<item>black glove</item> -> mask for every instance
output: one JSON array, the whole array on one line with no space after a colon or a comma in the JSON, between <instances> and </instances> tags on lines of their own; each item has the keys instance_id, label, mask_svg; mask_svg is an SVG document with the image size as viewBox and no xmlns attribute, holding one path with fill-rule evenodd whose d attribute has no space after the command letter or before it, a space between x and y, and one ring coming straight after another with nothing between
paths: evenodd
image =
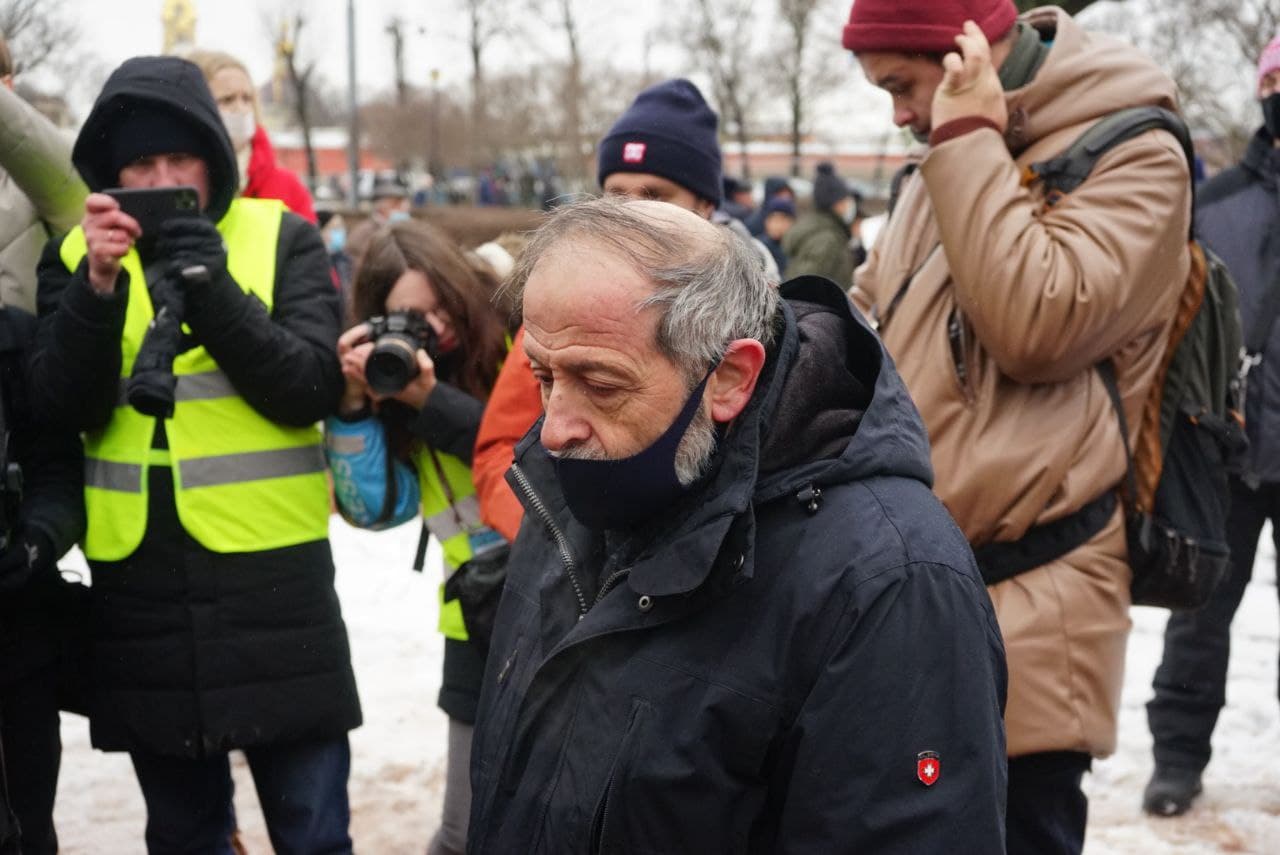
<instances>
[{"instance_id":1,"label":"black glove","mask_svg":"<svg viewBox=\"0 0 1280 855\"><path fill-rule=\"evenodd\" d=\"M201 217L178 217L167 221L162 225L156 245L155 256L164 262L166 271L173 281L189 286L201 282L202 276L193 270L202 266L205 270L206 282L218 279L226 274L226 248L222 236L208 219Z\"/></svg>"},{"instance_id":2,"label":"black glove","mask_svg":"<svg viewBox=\"0 0 1280 855\"><path fill-rule=\"evenodd\" d=\"M0 594L13 593L23 588L33 576L47 571L55 565L52 544L48 536L37 530L24 528L15 531L6 549L0 555Z\"/></svg>"}]
</instances>

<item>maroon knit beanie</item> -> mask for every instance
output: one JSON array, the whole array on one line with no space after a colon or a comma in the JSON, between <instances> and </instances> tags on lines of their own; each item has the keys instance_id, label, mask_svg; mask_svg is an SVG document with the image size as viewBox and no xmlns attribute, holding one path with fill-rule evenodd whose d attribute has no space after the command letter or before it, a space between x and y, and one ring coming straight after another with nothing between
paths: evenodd
<instances>
[{"instance_id":1,"label":"maroon knit beanie","mask_svg":"<svg viewBox=\"0 0 1280 855\"><path fill-rule=\"evenodd\" d=\"M1006 35L1016 21L1017 13L1013 0L854 0L848 24L843 28L843 48L856 52L884 51L906 53L944 53L956 49L955 37L963 32L963 24L967 19L976 22L990 42Z\"/></svg>"}]
</instances>

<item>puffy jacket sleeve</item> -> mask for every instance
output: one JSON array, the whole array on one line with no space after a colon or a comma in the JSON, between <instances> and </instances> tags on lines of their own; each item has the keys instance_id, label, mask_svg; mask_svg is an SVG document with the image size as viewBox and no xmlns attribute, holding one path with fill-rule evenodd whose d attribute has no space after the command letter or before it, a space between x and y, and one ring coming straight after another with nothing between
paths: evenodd
<instances>
[{"instance_id":1,"label":"puffy jacket sleeve","mask_svg":"<svg viewBox=\"0 0 1280 855\"><path fill-rule=\"evenodd\" d=\"M74 431L94 430L107 424L117 403L121 365L121 345L130 285L128 272L121 270L113 295L100 296L91 289L87 279L87 262L82 261L76 271L68 271L60 256L62 238L56 238L47 244L37 270L38 327L30 367L30 399L38 421L65 426Z\"/></svg>"},{"instance_id":2,"label":"puffy jacket sleeve","mask_svg":"<svg viewBox=\"0 0 1280 855\"><path fill-rule=\"evenodd\" d=\"M513 461L515 447L542 414L541 392L522 345L524 332L521 328L499 374L480 423L472 465L472 473L480 504L482 520L513 543L523 515L523 508L504 478Z\"/></svg>"},{"instance_id":3,"label":"puffy jacket sleeve","mask_svg":"<svg viewBox=\"0 0 1280 855\"><path fill-rule=\"evenodd\" d=\"M423 407L409 425L411 433L430 447L453 456L471 466L476 439L484 408L484 403L449 383L441 381L436 384Z\"/></svg>"},{"instance_id":4,"label":"puffy jacket sleeve","mask_svg":"<svg viewBox=\"0 0 1280 855\"><path fill-rule=\"evenodd\" d=\"M71 162L72 142L33 107L7 88L0 86L0 165L20 187L42 219L55 234L67 231L79 223L83 210L83 203L88 191Z\"/></svg>"},{"instance_id":5,"label":"puffy jacket sleeve","mask_svg":"<svg viewBox=\"0 0 1280 855\"><path fill-rule=\"evenodd\" d=\"M383 529L404 523L417 515L420 504L420 489L415 472L407 465L391 456L388 450L384 425L375 416L348 422L331 416L325 423L325 453L333 476L335 500L342 515L349 523L362 528Z\"/></svg>"},{"instance_id":6,"label":"puffy jacket sleeve","mask_svg":"<svg viewBox=\"0 0 1280 855\"><path fill-rule=\"evenodd\" d=\"M1169 318L1187 275L1190 184L1185 156L1169 133L1152 130L1113 148L1099 159L1086 182L1046 211L1022 184L1020 172L998 132L983 128L936 145L919 167L935 211L958 302L979 340L1006 375L1022 383L1056 382L1077 375Z\"/></svg>"},{"instance_id":7,"label":"puffy jacket sleeve","mask_svg":"<svg viewBox=\"0 0 1280 855\"><path fill-rule=\"evenodd\" d=\"M774 850L779 853L991 853L1004 851L1006 760L1002 715L1007 682L1002 645L989 600L974 575L963 575L950 566L919 563L863 581L849 603L845 618L828 643L825 662L792 727L779 767L789 777L774 788L786 793ZM921 781L919 765L933 758L938 776L930 786Z\"/></svg>"},{"instance_id":8,"label":"puffy jacket sleeve","mask_svg":"<svg viewBox=\"0 0 1280 855\"><path fill-rule=\"evenodd\" d=\"M216 278L204 287L188 289L186 321L245 400L266 417L284 424L304 426L318 421L335 409L344 385L335 349L341 325L339 296L332 283L327 254L318 231L295 214L285 212L279 233L274 303L270 314L256 297L243 291L229 275Z\"/></svg>"}]
</instances>

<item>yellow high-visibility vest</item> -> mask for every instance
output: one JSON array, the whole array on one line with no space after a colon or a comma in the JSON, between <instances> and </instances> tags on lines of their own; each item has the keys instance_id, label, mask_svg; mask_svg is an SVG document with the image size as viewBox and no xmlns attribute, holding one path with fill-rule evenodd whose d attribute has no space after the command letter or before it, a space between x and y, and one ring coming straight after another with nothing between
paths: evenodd
<instances>
[{"instance_id":1,"label":"yellow high-visibility vest","mask_svg":"<svg viewBox=\"0 0 1280 855\"><path fill-rule=\"evenodd\" d=\"M157 419L138 413L125 401L122 393L154 311L138 254L133 250L121 261L131 280L123 334L120 395L109 424L85 435L85 496L88 525L82 548L88 559L119 561L138 549L146 528L148 471L157 464L171 467L178 516L185 530L206 548L219 553L264 551L328 537L329 500L319 426L292 427L273 422L244 401L203 345L195 347L176 357L173 370L177 379L174 416L165 423L168 451L152 449ZM218 225L227 248L228 271L241 288L261 300L269 313L273 304L277 243L284 207L278 200L236 199ZM88 252L83 231L77 226L62 243L61 260L73 272Z\"/></svg>"},{"instance_id":2,"label":"yellow high-visibility vest","mask_svg":"<svg viewBox=\"0 0 1280 855\"><path fill-rule=\"evenodd\" d=\"M473 556L471 541L473 535L500 537L481 522L479 504L469 467L455 456L425 448L415 453L414 462L418 473L421 499L421 511L424 523L441 544L446 566L446 576L454 572ZM459 600L444 601L442 584L440 591L439 631L448 638L465 642L469 639ZM447 484L441 482L442 473Z\"/></svg>"}]
</instances>

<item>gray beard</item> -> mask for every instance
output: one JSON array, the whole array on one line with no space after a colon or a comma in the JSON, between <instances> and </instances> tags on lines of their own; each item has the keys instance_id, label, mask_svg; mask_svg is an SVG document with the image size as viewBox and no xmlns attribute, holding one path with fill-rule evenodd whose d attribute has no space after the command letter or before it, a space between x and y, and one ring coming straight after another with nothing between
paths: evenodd
<instances>
[{"instance_id":1,"label":"gray beard","mask_svg":"<svg viewBox=\"0 0 1280 855\"><path fill-rule=\"evenodd\" d=\"M674 465L678 482L684 487L688 487L700 479L708 470L716 449L717 439L714 423L704 408L700 406L677 448Z\"/></svg>"}]
</instances>

